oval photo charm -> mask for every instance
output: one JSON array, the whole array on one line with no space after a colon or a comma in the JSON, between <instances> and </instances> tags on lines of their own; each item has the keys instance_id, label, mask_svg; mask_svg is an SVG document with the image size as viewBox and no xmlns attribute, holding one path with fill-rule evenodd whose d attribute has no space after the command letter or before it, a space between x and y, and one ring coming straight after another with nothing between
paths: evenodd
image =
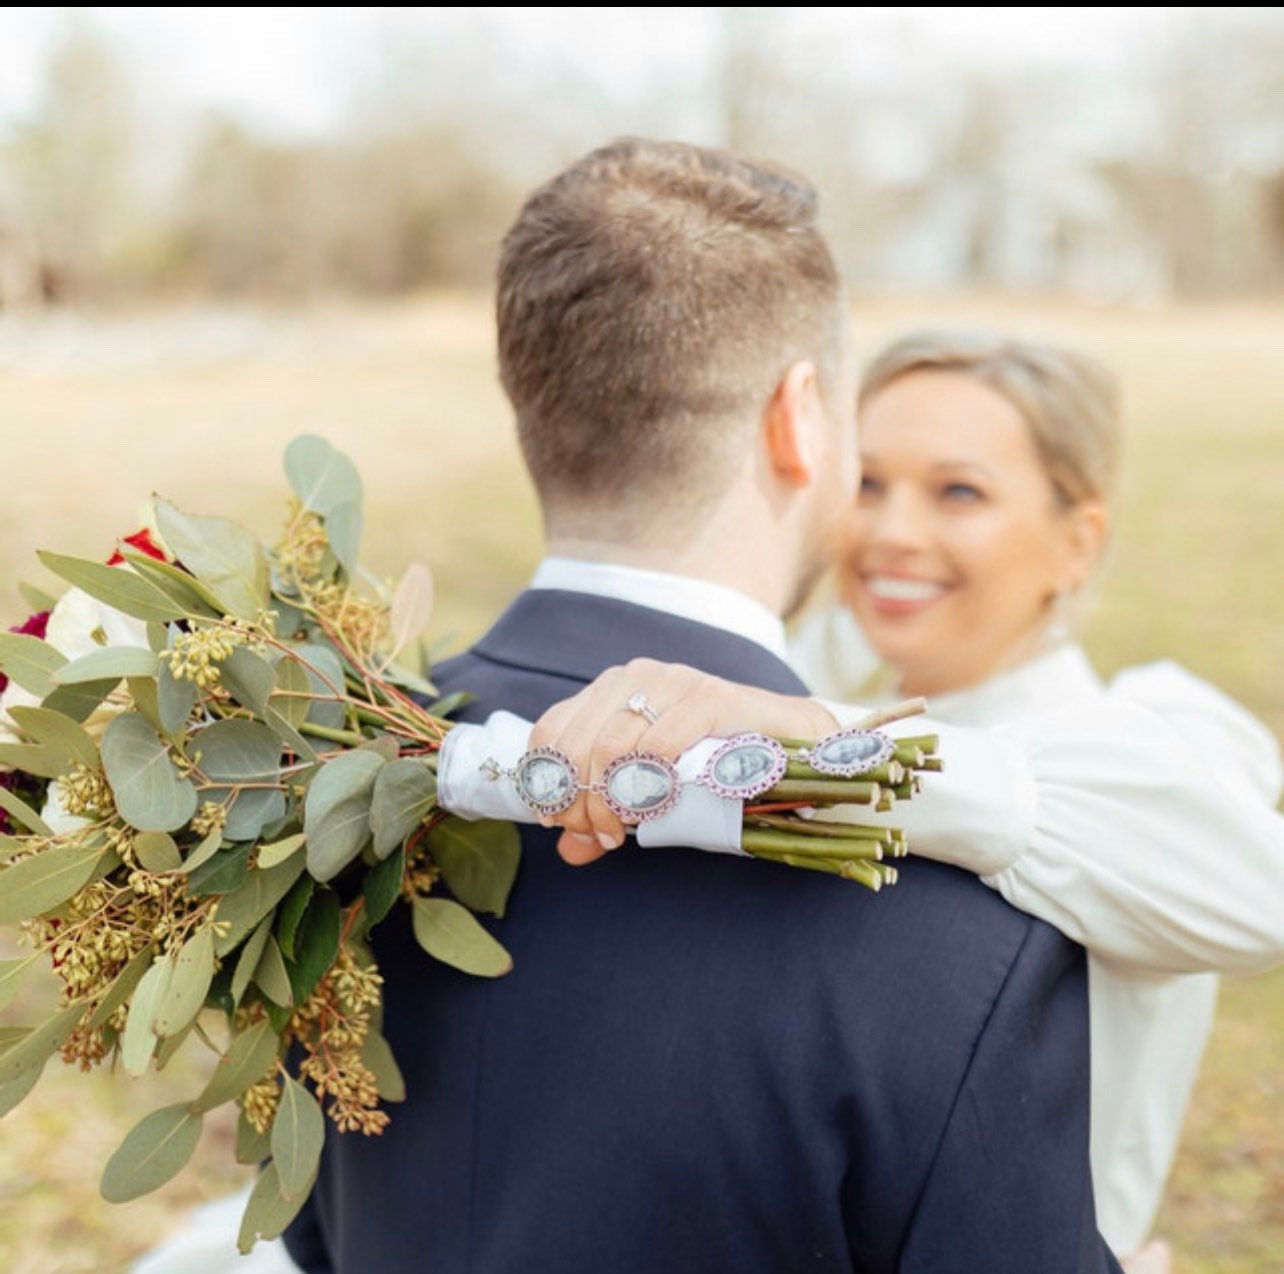
<instances>
[{"instance_id":1,"label":"oval photo charm","mask_svg":"<svg viewBox=\"0 0 1284 1274\"><path fill-rule=\"evenodd\" d=\"M663 758L648 753L632 753L616 759L603 774L601 790L604 801L624 822L639 823L658 817L673 807L680 794L679 778L673 766Z\"/></svg>"},{"instance_id":2,"label":"oval photo charm","mask_svg":"<svg viewBox=\"0 0 1284 1274\"><path fill-rule=\"evenodd\" d=\"M839 777L852 777L869 772L891 758L896 746L889 736L878 731L853 729L828 736L817 743L807 757L809 765L818 772Z\"/></svg>"},{"instance_id":3,"label":"oval photo charm","mask_svg":"<svg viewBox=\"0 0 1284 1274\"><path fill-rule=\"evenodd\" d=\"M784 776L787 760L783 747L773 739L760 734L743 734L729 739L711 756L698 781L719 796L729 800L748 800L758 796L775 786Z\"/></svg>"},{"instance_id":4,"label":"oval photo charm","mask_svg":"<svg viewBox=\"0 0 1284 1274\"><path fill-rule=\"evenodd\" d=\"M579 789L578 776L574 765L563 753L551 748L539 748L525 753L519 760L513 772L513 780L519 799L532 811L545 816L553 816L566 810L575 802Z\"/></svg>"}]
</instances>

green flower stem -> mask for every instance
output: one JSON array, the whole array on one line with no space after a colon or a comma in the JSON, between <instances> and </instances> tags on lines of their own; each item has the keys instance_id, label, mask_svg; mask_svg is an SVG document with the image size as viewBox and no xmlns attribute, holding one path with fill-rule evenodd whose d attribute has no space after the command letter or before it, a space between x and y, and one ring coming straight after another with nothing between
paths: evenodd
<instances>
[{"instance_id":1,"label":"green flower stem","mask_svg":"<svg viewBox=\"0 0 1284 1274\"><path fill-rule=\"evenodd\" d=\"M746 815L746 823L770 829L804 836L828 838L871 840L890 846L895 840L894 829L872 825L827 822L819 819L793 818L777 815Z\"/></svg>"},{"instance_id":2,"label":"green flower stem","mask_svg":"<svg viewBox=\"0 0 1284 1274\"><path fill-rule=\"evenodd\" d=\"M817 858L838 859L881 859L885 852L883 843L874 840L856 839L808 839L777 831L746 828L742 834L742 847L755 856L760 852L795 855L807 859Z\"/></svg>"},{"instance_id":3,"label":"green flower stem","mask_svg":"<svg viewBox=\"0 0 1284 1274\"><path fill-rule=\"evenodd\" d=\"M939 735L925 735L923 736L904 737L896 740L898 747L916 748L929 757L935 755L939 746Z\"/></svg>"},{"instance_id":4,"label":"green flower stem","mask_svg":"<svg viewBox=\"0 0 1284 1274\"><path fill-rule=\"evenodd\" d=\"M880 785L875 783L851 780L813 778L805 780L785 779L760 798L763 803L779 801L804 801L819 805L851 804L872 805L877 803L882 793Z\"/></svg>"},{"instance_id":5,"label":"green flower stem","mask_svg":"<svg viewBox=\"0 0 1284 1274\"><path fill-rule=\"evenodd\" d=\"M300 733L328 740L332 742L357 746L367 742L366 737L357 732L333 729L305 721L298 728Z\"/></svg>"}]
</instances>

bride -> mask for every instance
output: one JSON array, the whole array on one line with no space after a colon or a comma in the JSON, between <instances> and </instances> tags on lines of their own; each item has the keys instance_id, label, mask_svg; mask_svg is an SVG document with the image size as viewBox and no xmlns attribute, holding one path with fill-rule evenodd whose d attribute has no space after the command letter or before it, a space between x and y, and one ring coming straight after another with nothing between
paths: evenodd
<instances>
[{"instance_id":1,"label":"bride","mask_svg":"<svg viewBox=\"0 0 1284 1274\"><path fill-rule=\"evenodd\" d=\"M1116 400L1111 378L1091 360L1050 346L983 334L918 333L897 341L874 360L864 376L860 407L863 482L837 579L840 603L814 616L797 637L794 662L838 722L853 719L852 703L872 707L909 695L929 695L932 719L948 727L997 727L1018 754L1008 804L1038 803L1027 847L1007 862L984 846L984 828L965 846L957 830L932 826L930 799L895 812L917 851L973 869L1017 906L1059 927L1089 950L1093 1112L1091 1139L1099 1227L1132 1274L1159 1274L1171 1268L1167 1245L1148 1241L1213 1020L1218 972L1247 971L1253 958L1231 934L1236 907L1245 933L1277 933L1258 953L1279 958L1278 900L1241 891L1229 911L1218 912L1201 858L1234 875L1237 861L1284 853L1284 829L1270 813L1281 790L1279 754L1271 734L1230 700L1170 662L1132 669L1105 685L1072 635L1072 620L1106 543L1118 443ZM756 729L785 736L814 737L816 704L732 686L689 669L645 663L609 672L581 695L545 714L530 744L558 747L595 779L610 758L590 742L608 730L615 753L638 747L674 757L701 736ZM582 864L622 841L623 827L592 797L561 816L563 857ZM1161 756L1138 734L1135 747L1121 746L1117 732L1138 726L1179 736L1195 785L1163 780ZM1222 792L1212 792L1195 750L1225 758ZM643 693L660 716L652 726L619 710L634 693ZM1095 824L1111 831L1102 844L1080 792L1104 781ZM945 736L946 782L968 741Z\"/></svg>"}]
</instances>

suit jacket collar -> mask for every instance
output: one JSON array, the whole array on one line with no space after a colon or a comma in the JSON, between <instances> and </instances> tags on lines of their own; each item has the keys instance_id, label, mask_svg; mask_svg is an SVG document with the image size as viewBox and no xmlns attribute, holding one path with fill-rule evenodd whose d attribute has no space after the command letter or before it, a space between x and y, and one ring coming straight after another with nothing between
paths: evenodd
<instances>
[{"instance_id":1,"label":"suit jacket collar","mask_svg":"<svg viewBox=\"0 0 1284 1274\"><path fill-rule=\"evenodd\" d=\"M645 606L583 593L539 588L522 593L474 648L474 653L495 662L590 682L607 668L640 656L688 665L737 681L787 693L806 694L806 687L786 663L765 648L741 636Z\"/></svg>"}]
</instances>

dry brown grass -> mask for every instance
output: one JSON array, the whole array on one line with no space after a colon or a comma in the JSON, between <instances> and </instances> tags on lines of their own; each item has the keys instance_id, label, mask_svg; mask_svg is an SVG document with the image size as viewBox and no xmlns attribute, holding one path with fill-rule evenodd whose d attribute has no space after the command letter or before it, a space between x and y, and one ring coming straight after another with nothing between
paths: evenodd
<instances>
[{"instance_id":1,"label":"dry brown grass","mask_svg":"<svg viewBox=\"0 0 1284 1274\"><path fill-rule=\"evenodd\" d=\"M24 334L40 374L13 369L14 333L0 328L0 580L38 577L33 555L38 546L99 557L132 525L134 507L153 489L192 509L238 516L267 536L276 523L282 488L278 459L286 440L305 429L323 433L357 460L368 485L368 559L389 575L416 557L434 565L441 595L437 628L464 639L479 630L519 586L539 554L539 526L492 369L490 317L485 303L437 298L376 310L343 309L262 323L252 348L216 358L182 336L183 315L165 318L165 358L90 366L52 339ZM862 305L857 330L864 349L914 323L981 322L1066 338L1102 354L1119 369L1128 392L1131 435L1118 545L1088 635L1104 669L1170 654L1225 687L1284 733L1284 528L1283 309L1235 307L1145 312L994 300ZM146 1111L194 1090L191 1070L142 1082L83 1077L51 1067L36 1097L6 1119L0 1148L0 1267L12 1274L111 1274L181 1221L187 1206L231 1188L226 1124L209 1128L193 1165L163 1192L125 1208L110 1208L95 1195L98 1169L132 1123ZM1179 1245L1181 1274L1278 1274L1284 1267L1284 983L1283 973L1229 986L1160 1228ZM92 341L94 351L129 344L118 325ZM0 609L18 618L20 602L6 584Z\"/></svg>"}]
</instances>

